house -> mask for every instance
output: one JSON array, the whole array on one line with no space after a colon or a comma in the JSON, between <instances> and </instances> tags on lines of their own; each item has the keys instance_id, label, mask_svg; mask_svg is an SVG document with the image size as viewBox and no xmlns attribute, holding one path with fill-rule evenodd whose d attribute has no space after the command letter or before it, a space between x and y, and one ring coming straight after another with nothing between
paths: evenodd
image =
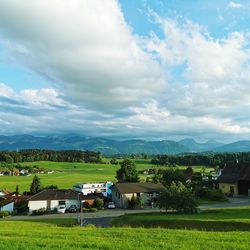
<instances>
[{"instance_id":1,"label":"house","mask_svg":"<svg viewBox=\"0 0 250 250\"><path fill-rule=\"evenodd\" d=\"M66 205L66 209L68 209L71 205L75 205L79 208L80 204L80 200L82 200L82 196L77 192L73 190L69 189L46 189L32 196L28 201L29 212L31 213L35 210L39 209L44 208L48 210L52 210L57 209L58 206L62 205Z\"/></svg>"},{"instance_id":2,"label":"house","mask_svg":"<svg viewBox=\"0 0 250 250\"><path fill-rule=\"evenodd\" d=\"M250 195L250 162L240 162L237 160L234 162L230 162L226 163L224 168L221 174L218 178L217 181L219 184L219 188L224 194L229 195Z\"/></svg>"},{"instance_id":3,"label":"house","mask_svg":"<svg viewBox=\"0 0 250 250\"><path fill-rule=\"evenodd\" d=\"M7 195L13 195L13 192L9 191L11 190L4 189L2 190L0 190L0 197L3 197Z\"/></svg>"},{"instance_id":4,"label":"house","mask_svg":"<svg viewBox=\"0 0 250 250\"><path fill-rule=\"evenodd\" d=\"M85 183L80 183L73 186L73 188L75 191L80 192L84 195L95 194L95 193L99 193L104 194L102 195L106 197L110 195L111 195L111 188L113 184L112 182L106 181L108 182L103 182Z\"/></svg>"},{"instance_id":5,"label":"house","mask_svg":"<svg viewBox=\"0 0 250 250\"><path fill-rule=\"evenodd\" d=\"M9 211L7 212L12 213L14 209L14 202L13 200L8 198L0 197L0 211Z\"/></svg>"},{"instance_id":6,"label":"house","mask_svg":"<svg viewBox=\"0 0 250 250\"><path fill-rule=\"evenodd\" d=\"M151 198L155 197L161 192L165 190L165 188L162 184L158 183L157 184L153 183L117 183L112 186L112 200L118 208L128 208L129 200L132 200L131 199L133 195L137 198L141 197L143 205L145 206L149 205Z\"/></svg>"}]
</instances>

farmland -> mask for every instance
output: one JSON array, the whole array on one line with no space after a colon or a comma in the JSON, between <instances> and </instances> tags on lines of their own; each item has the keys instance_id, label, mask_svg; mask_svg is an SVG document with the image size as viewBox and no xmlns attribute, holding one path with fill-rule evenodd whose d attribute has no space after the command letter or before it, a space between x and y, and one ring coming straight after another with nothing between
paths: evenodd
<instances>
[{"instance_id":1,"label":"farmland","mask_svg":"<svg viewBox=\"0 0 250 250\"><path fill-rule=\"evenodd\" d=\"M38 174L41 180L43 186L52 185L56 185L60 188L72 188L73 185L79 182L104 181L115 181L116 172L120 165L112 165L106 163L111 159L104 159L104 164L79 163L63 162L51 162L47 161L31 162L21 163L21 165L26 166L38 166L50 171L52 170L55 172L52 174ZM19 190L22 192L28 190L33 179L34 175L29 176L0 176L0 189L6 188L12 190L14 190L17 184L19 185ZM157 168L157 166L150 164L150 160L137 160L136 163L137 169L140 170L151 168ZM200 171L202 167L195 167L195 171ZM210 171L212 168L206 168L206 171ZM142 180L145 176L141 176ZM184 167L180 167L181 169L186 168Z\"/></svg>"},{"instance_id":2,"label":"farmland","mask_svg":"<svg viewBox=\"0 0 250 250\"><path fill-rule=\"evenodd\" d=\"M173 230L157 228L153 229L141 228L100 228L88 227L84 228L74 227L65 227L57 225L53 223L36 222L10 221L0 221L0 249L16 250L29 249L104 249L108 250L117 249L122 249L126 250L133 249L139 249L143 250L148 249L249 249L250 239L250 232L214 232L183 230Z\"/></svg>"}]
</instances>

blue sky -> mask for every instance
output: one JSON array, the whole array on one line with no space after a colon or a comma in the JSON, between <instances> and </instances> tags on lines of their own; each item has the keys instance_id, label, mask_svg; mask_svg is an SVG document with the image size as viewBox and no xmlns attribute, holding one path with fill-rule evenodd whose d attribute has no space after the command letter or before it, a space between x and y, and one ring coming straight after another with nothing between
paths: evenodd
<instances>
[{"instance_id":1,"label":"blue sky","mask_svg":"<svg viewBox=\"0 0 250 250\"><path fill-rule=\"evenodd\" d=\"M0 0L0 134L17 134L21 133L40 134L78 133L94 136L105 136L117 138L178 139L189 137L202 141L212 139L223 141L250 139L249 105L250 75L250 1L180 0L156 1L136 0L85 1L79 0L38 0L34 2L27 0Z\"/></svg>"}]
</instances>

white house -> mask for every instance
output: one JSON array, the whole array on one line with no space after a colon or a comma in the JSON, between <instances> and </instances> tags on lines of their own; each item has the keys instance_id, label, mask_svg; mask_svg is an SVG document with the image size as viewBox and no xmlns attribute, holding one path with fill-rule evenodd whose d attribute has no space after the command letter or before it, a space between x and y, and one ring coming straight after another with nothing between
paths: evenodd
<instances>
[{"instance_id":1,"label":"white house","mask_svg":"<svg viewBox=\"0 0 250 250\"><path fill-rule=\"evenodd\" d=\"M0 211L9 211L7 212L12 213L14 209L14 201L10 199L4 198L0 198Z\"/></svg>"},{"instance_id":2,"label":"white house","mask_svg":"<svg viewBox=\"0 0 250 250\"><path fill-rule=\"evenodd\" d=\"M55 189L46 189L36 194L30 198L28 202L29 212L32 213L32 211L44 208L47 210L52 210L56 209L60 205L65 205L67 210L71 205L75 205L78 209L80 205L80 203L79 199L81 198L79 193L73 190L69 189L63 189L59 190Z\"/></svg>"},{"instance_id":3,"label":"white house","mask_svg":"<svg viewBox=\"0 0 250 250\"><path fill-rule=\"evenodd\" d=\"M104 182L86 183L82 183L76 184L73 188L75 191L80 192L84 195L87 195L97 193L101 193L106 197L107 197L109 193L111 196L111 190L110 188L112 187L113 183L108 181L109 182Z\"/></svg>"}]
</instances>

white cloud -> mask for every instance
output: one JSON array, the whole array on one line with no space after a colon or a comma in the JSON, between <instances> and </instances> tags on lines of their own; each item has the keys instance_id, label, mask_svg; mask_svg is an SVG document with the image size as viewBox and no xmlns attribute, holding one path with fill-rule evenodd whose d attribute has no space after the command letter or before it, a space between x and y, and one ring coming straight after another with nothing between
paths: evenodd
<instances>
[{"instance_id":1,"label":"white cloud","mask_svg":"<svg viewBox=\"0 0 250 250\"><path fill-rule=\"evenodd\" d=\"M188 20L180 22L177 20L161 18L155 14L156 22L163 31L163 38L153 33L147 38L141 38L135 35L125 21L117 1L47 0L28 1L24 0L0 0L0 27L1 41L16 62L40 74L51 83L51 87L39 89L24 89L17 93L5 84L0 84L0 132L11 131L39 132L68 131L81 132L90 135L102 135L140 137L167 137L171 135L192 136L213 139L237 136L243 138L250 135L250 124L248 120L250 113L250 102L249 98L250 88L250 37L248 33L234 32L221 39L214 39L204 27Z\"/></svg>"},{"instance_id":2,"label":"white cloud","mask_svg":"<svg viewBox=\"0 0 250 250\"><path fill-rule=\"evenodd\" d=\"M14 91L9 87L6 85L2 83L0 83L0 96L3 97L12 97L14 95Z\"/></svg>"},{"instance_id":3,"label":"white cloud","mask_svg":"<svg viewBox=\"0 0 250 250\"><path fill-rule=\"evenodd\" d=\"M143 51L139 45L141 41L139 37L135 36L125 21L118 3L114 0L107 1L99 0L88 1L84 0L39 0L33 1L19 0L0 1L0 29L5 45L17 61L49 79L75 102L83 104L104 111L117 109L137 103L140 99L154 94L161 90L164 86L163 72L157 62L153 61L151 56Z\"/></svg>"},{"instance_id":4,"label":"white cloud","mask_svg":"<svg viewBox=\"0 0 250 250\"><path fill-rule=\"evenodd\" d=\"M245 7L244 6L243 4L231 1L230 1L228 5L229 8L237 9L241 9Z\"/></svg>"}]
</instances>

